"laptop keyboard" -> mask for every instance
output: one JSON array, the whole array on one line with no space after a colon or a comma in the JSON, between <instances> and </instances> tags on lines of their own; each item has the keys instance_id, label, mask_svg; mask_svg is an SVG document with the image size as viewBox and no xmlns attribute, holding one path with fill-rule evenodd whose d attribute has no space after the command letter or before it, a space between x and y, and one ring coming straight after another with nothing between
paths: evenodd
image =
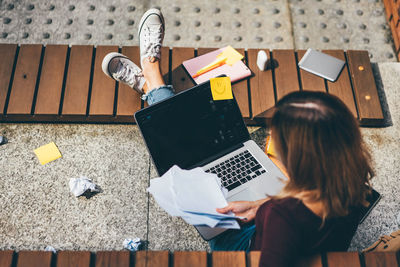
<instances>
[{"instance_id":1,"label":"laptop keyboard","mask_svg":"<svg viewBox=\"0 0 400 267\"><path fill-rule=\"evenodd\" d=\"M218 177L221 178L222 185L230 191L235 188L257 177L266 172L266 171L258 162L247 149L246 151L242 152L207 170L205 172L217 174Z\"/></svg>"}]
</instances>

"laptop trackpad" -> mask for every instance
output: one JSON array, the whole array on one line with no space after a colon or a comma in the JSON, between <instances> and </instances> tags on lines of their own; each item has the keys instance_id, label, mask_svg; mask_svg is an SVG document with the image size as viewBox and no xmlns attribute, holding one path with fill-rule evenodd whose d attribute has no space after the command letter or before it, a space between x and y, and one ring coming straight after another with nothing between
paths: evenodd
<instances>
[{"instance_id":1,"label":"laptop trackpad","mask_svg":"<svg viewBox=\"0 0 400 267\"><path fill-rule=\"evenodd\" d=\"M238 193L231 196L229 196L227 200L230 202L233 201L254 201L263 198L263 196L258 193L255 192L248 188L246 188L246 189Z\"/></svg>"}]
</instances>

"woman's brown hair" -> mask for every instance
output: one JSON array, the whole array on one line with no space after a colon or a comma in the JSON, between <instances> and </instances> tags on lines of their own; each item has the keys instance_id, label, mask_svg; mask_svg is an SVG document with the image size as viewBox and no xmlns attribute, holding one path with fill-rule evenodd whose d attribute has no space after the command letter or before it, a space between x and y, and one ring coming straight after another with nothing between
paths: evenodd
<instances>
[{"instance_id":1,"label":"woman's brown hair","mask_svg":"<svg viewBox=\"0 0 400 267\"><path fill-rule=\"evenodd\" d=\"M373 175L370 156L363 142L357 121L349 110L339 98L325 93L301 91L289 94L281 99L277 104L271 125L271 132L276 151L287 170L290 179L278 197L292 196L306 192L306 199L312 202L321 202L323 206L323 219L347 215L352 208L367 204L366 197L369 192L369 180Z\"/></svg>"}]
</instances>

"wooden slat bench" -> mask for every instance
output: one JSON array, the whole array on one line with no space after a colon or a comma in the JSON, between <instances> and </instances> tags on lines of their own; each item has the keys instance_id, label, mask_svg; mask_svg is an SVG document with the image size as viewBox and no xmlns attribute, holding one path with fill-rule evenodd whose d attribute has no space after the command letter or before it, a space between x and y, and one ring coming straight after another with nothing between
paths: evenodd
<instances>
[{"instance_id":1,"label":"wooden slat bench","mask_svg":"<svg viewBox=\"0 0 400 267\"><path fill-rule=\"evenodd\" d=\"M386 14L386 18L390 27L394 43L395 51L398 60L400 61L400 1L396 0L383 0L383 1L385 8Z\"/></svg>"},{"instance_id":2,"label":"wooden slat bench","mask_svg":"<svg viewBox=\"0 0 400 267\"><path fill-rule=\"evenodd\" d=\"M258 267L259 262L260 252L218 252L208 253L204 251L176 251L172 254L167 251L141 251L134 253L127 251L101 251L96 253L92 253L88 251L61 251L56 254L51 252L37 251L22 251L18 252L10 251L0 251L0 267L93 267L104 267L108 266L113 267L121 267L125 266L138 267L239 267ZM300 260L296 265L299 267L338 267L342 266L357 267L392 267L399 266L399 253L391 252L382 253L380 252L361 254L354 252L332 252L318 255Z\"/></svg>"},{"instance_id":3,"label":"wooden slat bench","mask_svg":"<svg viewBox=\"0 0 400 267\"><path fill-rule=\"evenodd\" d=\"M118 51L124 53L139 65L139 47L128 46L120 48L116 46L99 46L75 45L71 47L64 45L28 45L0 44L0 122L47 122L56 123L65 122L88 123L135 123L133 113L146 106L137 93L126 85L117 83L103 74L101 68L101 61L108 52ZM271 68L266 71L259 71L256 65L256 60L259 49L238 49L245 57L245 61L253 72L251 77L233 84L233 90L243 116L248 125L263 125L272 115L271 109L277 101L289 92L303 90L313 90L326 92L337 96L342 99L362 125L379 126L383 121L383 113L367 51L357 51L329 50L323 51L347 62L338 80L334 83L299 69L297 64L306 51L283 50L265 51L269 55ZM214 48L169 48L163 47L161 70L167 84L172 84L178 93L193 86L193 82L181 65L184 60L212 51Z\"/></svg>"}]
</instances>

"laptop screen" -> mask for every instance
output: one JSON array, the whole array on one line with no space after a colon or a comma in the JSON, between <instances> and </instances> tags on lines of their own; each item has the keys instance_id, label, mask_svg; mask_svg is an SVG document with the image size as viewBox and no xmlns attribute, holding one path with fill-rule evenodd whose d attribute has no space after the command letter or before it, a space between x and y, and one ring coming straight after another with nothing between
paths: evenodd
<instances>
[{"instance_id":1,"label":"laptop screen","mask_svg":"<svg viewBox=\"0 0 400 267\"><path fill-rule=\"evenodd\" d=\"M249 134L245 125L238 106L235 99L225 100L213 101L209 82L194 87L161 102L155 104L136 113L135 117L144 138L157 170L160 175L164 174L169 168L176 164L181 168L188 169L199 166L199 163L211 158L226 150L250 139Z\"/></svg>"}]
</instances>

